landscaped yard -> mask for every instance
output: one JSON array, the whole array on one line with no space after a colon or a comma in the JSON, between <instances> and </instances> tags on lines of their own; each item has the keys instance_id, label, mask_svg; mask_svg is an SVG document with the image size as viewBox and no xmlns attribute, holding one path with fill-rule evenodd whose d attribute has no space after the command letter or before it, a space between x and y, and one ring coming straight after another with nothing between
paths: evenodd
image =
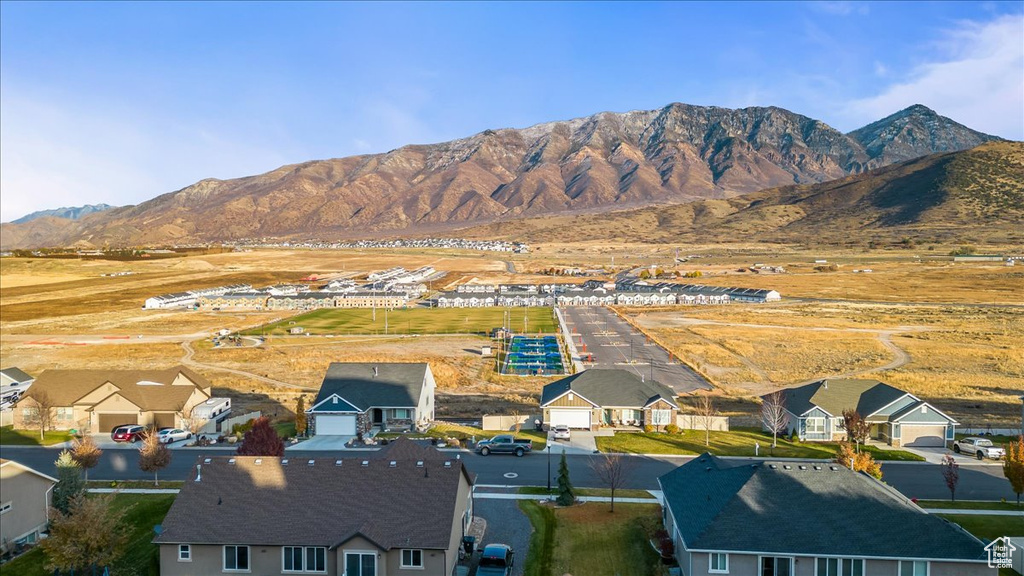
<instances>
[{"instance_id":1,"label":"landscaped yard","mask_svg":"<svg viewBox=\"0 0 1024 576\"><path fill-rule=\"evenodd\" d=\"M952 515L942 514L940 516L958 524L966 530L981 539L992 540L1004 536L1024 536L1024 516L968 515Z\"/></svg>"},{"instance_id":2,"label":"landscaped yard","mask_svg":"<svg viewBox=\"0 0 1024 576\"><path fill-rule=\"evenodd\" d=\"M615 493L616 499L621 498L639 498L654 499L654 497L648 490L634 489L617 489ZM610 497L611 493L609 489L599 488L574 488L574 492L578 496ZM550 491L543 487L527 486L517 489L520 494L555 496L558 492L554 488Z\"/></svg>"},{"instance_id":3,"label":"landscaped yard","mask_svg":"<svg viewBox=\"0 0 1024 576\"><path fill-rule=\"evenodd\" d=\"M301 314L257 329L249 330L246 334L286 334L290 328L301 327L305 333L345 335L356 334L487 334L494 328L502 326L506 308L426 308L419 307L386 311L379 309L375 312L371 309L322 309ZM552 334L558 331L551 307L511 308L511 326L515 332L534 334L540 333Z\"/></svg>"},{"instance_id":4,"label":"landscaped yard","mask_svg":"<svg viewBox=\"0 0 1024 576\"><path fill-rule=\"evenodd\" d=\"M0 427L0 445L50 445L65 442L71 439L72 435L66 431L47 431L41 442L38 430L14 430L12 426Z\"/></svg>"},{"instance_id":5,"label":"landscaped yard","mask_svg":"<svg viewBox=\"0 0 1024 576\"><path fill-rule=\"evenodd\" d=\"M835 457L837 445L833 443L814 443L808 442L794 443L779 437L775 450L771 448L772 436L758 430L748 429L734 429L728 432L710 432L710 446L705 446L705 432L696 430L687 430L679 434L657 433L619 433L612 437L600 436L596 438L598 449L604 452L615 452L649 454L699 454L707 452L722 456L755 456L755 443L761 444L757 455L764 457L829 459ZM876 460L903 460L920 461L924 459L914 454L900 450L885 450L872 446L862 446L860 449L870 451Z\"/></svg>"},{"instance_id":6,"label":"landscaped yard","mask_svg":"<svg viewBox=\"0 0 1024 576\"><path fill-rule=\"evenodd\" d=\"M553 508L530 501L520 501L520 507L530 520L534 528L529 553L525 561L525 576L560 576L564 574L623 576L656 576L666 573L658 555L649 544L650 532L660 526L660 506L645 504L618 504L614 513L609 512L608 504L590 503L564 508Z\"/></svg>"},{"instance_id":7,"label":"landscaped yard","mask_svg":"<svg viewBox=\"0 0 1024 576\"><path fill-rule=\"evenodd\" d=\"M131 535L124 554L112 566L111 574L132 574L139 575L156 574L158 570L158 547L151 542L154 537L153 527L162 522L175 498L174 494L145 495L135 494L117 494L114 499L114 506L121 507L134 506L125 517L125 522L129 527ZM46 557L41 548L37 548L3 566L3 576L51 576L52 572L45 570Z\"/></svg>"},{"instance_id":8,"label":"landscaped yard","mask_svg":"<svg viewBox=\"0 0 1024 576\"><path fill-rule=\"evenodd\" d=\"M960 501L952 502L948 500L918 500L917 505L922 508L931 509L955 509L988 510L1024 511L1024 503L1020 507L1014 502L988 501Z\"/></svg>"}]
</instances>

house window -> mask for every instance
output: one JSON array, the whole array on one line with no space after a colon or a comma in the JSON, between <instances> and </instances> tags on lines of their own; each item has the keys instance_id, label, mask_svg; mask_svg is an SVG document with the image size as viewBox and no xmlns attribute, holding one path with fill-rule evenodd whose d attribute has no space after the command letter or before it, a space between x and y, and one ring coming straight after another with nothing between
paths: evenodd
<instances>
[{"instance_id":1,"label":"house window","mask_svg":"<svg viewBox=\"0 0 1024 576\"><path fill-rule=\"evenodd\" d=\"M4 514L8 512L12 509L12 505L13 505L12 501L10 501L2 504L0 504L0 514Z\"/></svg>"},{"instance_id":2,"label":"house window","mask_svg":"<svg viewBox=\"0 0 1024 576\"><path fill-rule=\"evenodd\" d=\"M929 563L926 561L900 561L900 565L899 576L928 576L929 572Z\"/></svg>"},{"instance_id":3,"label":"house window","mask_svg":"<svg viewBox=\"0 0 1024 576\"><path fill-rule=\"evenodd\" d=\"M190 545L186 544L181 544L178 548L178 562L191 562L191 554Z\"/></svg>"},{"instance_id":4,"label":"house window","mask_svg":"<svg viewBox=\"0 0 1024 576\"><path fill-rule=\"evenodd\" d=\"M290 572L321 573L326 572L326 547L321 547L286 546L282 548L283 564L283 571Z\"/></svg>"},{"instance_id":5,"label":"house window","mask_svg":"<svg viewBox=\"0 0 1024 576\"><path fill-rule=\"evenodd\" d=\"M345 552L345 576L376 576L376 553L366 552Z\"/></svg>"},{"instance_id":6,"label":"house window","mask_svg":"<svg viewBox=\"0 0 1024 576\"><path fill-rule=\"evenodd\" d=\"M403 549L401 552L401 568L423 568L423 563L422 550L416 549Z\"/></svg>"},{"instance_id":7,"label":"house window","mask_svg":"<svg viewBox=\"0 0 1024 576\"><path fill-rule=\"evenodd\" d=\"M22 410L22 417L25 419L31 419L35 418L38 412L37 407L24 407Z\"/></svg>"},{"instance_id":8,"label":"house window","mask_svg":"<svg viewBox=\"0 0 1024 576\"><path fill-rule=\"evenodd\" d=\"M671 423L671 410L662 410L656 409L651 411L653 425L667 425Z\"/></svg>"},{"instance_id":9,"label":"house window","mask_svg":"<svg viewBox=\"0 0 1024 576\"><path fill-rule=\"evenodd\" d=\"M818 558L816 562L816 567L815 576L864 576L864 561L861 559L837 558Z\"/></svg>"},{"instance_id":10,"label":"house window","mask_svg":"<svg viewBox=\"0 0 1024 576\"><path fill-rule=\"evenodd\" d=\"M709 573L720 573L724 574L729 572L728 563L728 554L724 553L711 553L709 556Z\"/></svg>"},{"instance_id":11,"label":"house window","mask_svg":"<svg viewBox=\"0 0 1024 576\"><path fill-rule=\"evenodd\" d=\"M223 547L224 552L223 571L247 572L250 570L249 563L249 546L244 546L229 545Z\"/></svg>"},{"instance_id":12,"label":"house window","mask_svg":"<svg viewBox=\"0 0 1024 576\"><path fill-rule=\"evenodd\" d=\"M410 417L409 414L410 411L407 409L394 409L393 414L393 418L398 419L407 419Z\"/></svg>"},{"instance_id":13,"label":"house window","mask_svg":"<svg viewBox=\"0 0 1024 576\"><path fill-rule=\"evenodd\" d=\"M761 569L760 576L793 576L793 559L786 557L773 557L767 556L761 558Z\"/></svg>"},{"instance_id":14,"label":"house window","mask_svg":"<svg viewBox=\"0 0 1024 576\"><path fill-rule=\"evenodd\" d=\"M56 416L57 420L62 420L69 421L73 419L73 408L67 407L57 407L56 410Z\"/></svg>"},{"instance_id":15,"label":"house window","mask_svg":"<svg viewBox=\"0 0 1024 576\"><path fill-rule=\"evenodd\" d=\"M825 431L825 418L806 418L806 434L823 434Z\"/></svg>"}]
</instances>

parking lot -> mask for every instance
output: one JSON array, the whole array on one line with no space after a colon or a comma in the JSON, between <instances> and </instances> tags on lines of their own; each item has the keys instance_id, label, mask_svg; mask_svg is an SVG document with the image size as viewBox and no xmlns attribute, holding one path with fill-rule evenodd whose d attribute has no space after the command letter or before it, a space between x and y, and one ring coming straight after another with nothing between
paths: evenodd
<instances>
[{"instance_id":1,"label":"parking lot","mask_svg":"<svg viewBox=\"0 0 1024 576\"><path fill-rule=\"evenodd\" d=\"M637 374L660 382L670 387L678 394L688 393L698 389L711 389L709 383L701 376L685 365L670 359L669 352L652 342L648 342L646 337L605 307L568 307L563 309L564 316L579 353L591 353L592 361L583 362L586 368L616 368L632 370Z\"/></svg>"}]
</instances>

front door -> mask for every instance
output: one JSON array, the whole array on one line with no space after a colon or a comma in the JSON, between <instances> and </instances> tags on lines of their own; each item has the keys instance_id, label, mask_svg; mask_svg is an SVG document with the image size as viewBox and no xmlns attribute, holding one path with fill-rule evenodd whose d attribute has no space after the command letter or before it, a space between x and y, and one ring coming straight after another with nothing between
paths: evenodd
<instances>
[{"instance_id":1,"label":"front door","mask_svg":"<svg viewBox=\"0 0 1024 576\"><path fill-rule=\"evenodd\" d=\"M383 424L383 409L376 408L372 410L372 424L378 426Z\"/></svg>"},{"instance_id":2,"label":"front door","mask_svg":"<svg viewBox=\"0 0 1024 576\"><path fill-rule=\"evenodd\" d=\"M344 576L376 576L376 553L370 552L345 552L345 572Z\"/></svg>"}]
</instances>

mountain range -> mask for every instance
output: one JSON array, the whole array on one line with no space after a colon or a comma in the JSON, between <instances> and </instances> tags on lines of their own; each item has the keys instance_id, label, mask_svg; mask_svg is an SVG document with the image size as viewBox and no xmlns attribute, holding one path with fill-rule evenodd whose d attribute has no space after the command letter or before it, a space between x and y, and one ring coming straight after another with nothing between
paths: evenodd
<instances>
[{"instance_id":1,"label":"mountain range","mask_svg":"<svg viewBox=\"0 0 1024 576\"><path fill-rule=\"evenodd\" d=\"M467 138L437 144L404 146L386 153L307 162L283 167L260 175L229 180L208 179L137 205L112 209L73 220L45 217L22 224L6 224L0 232L0 242L5 248L47 245L129 245L218 241L247 238L348 238L427 234L519 219L593 213L656 205L676 205L702 200L725 200L773 188L823 183L936 153L968 149L999 138L970 129L917 104L845 135L821 121L775 107L733 109L674 104L656 110L609 113L516 129L487 130Z\"/></svg>"},{"instance_id":2,"label":"mountain range","mask_svg":"<svg viewBox=\"0 0 1024 576\"><path fill-rule=\"evenodd\" d=\"M43 217L51 217L62 218L72 220L77 220L86 215L111 209L115 207L104 203L80 206L78 207L64 207L34 212L12 221L12 223L21 224Z\"/></svg>"}]
</instances>

